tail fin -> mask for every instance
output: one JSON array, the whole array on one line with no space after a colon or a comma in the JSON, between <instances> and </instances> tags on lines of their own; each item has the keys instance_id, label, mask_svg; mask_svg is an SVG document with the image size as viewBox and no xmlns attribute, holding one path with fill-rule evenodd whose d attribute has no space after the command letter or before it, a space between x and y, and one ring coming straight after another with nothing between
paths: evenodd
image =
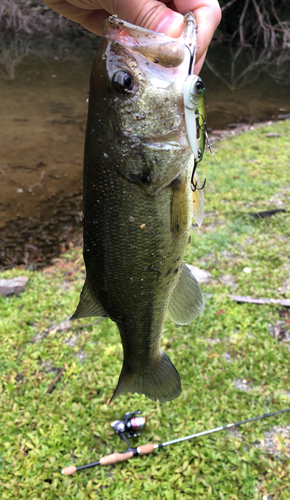
<instances>
[{"instance_id":1,"label":"tail fin","mask_svg":"<svg viewBox=\"0 0 290 500\"><path fill-rule=\"evenodd\" d=\"M130 373L124 365L121 372L117 386L110 402L120 395L127 392L143 394L151 400L158 400L162 403L175 399L180 395L181 389L181 384L178 372L166 354L162 351L161 357L158 363L154 367L151 372L147 372L142 375Z\"/></svg>"}]
</instances>

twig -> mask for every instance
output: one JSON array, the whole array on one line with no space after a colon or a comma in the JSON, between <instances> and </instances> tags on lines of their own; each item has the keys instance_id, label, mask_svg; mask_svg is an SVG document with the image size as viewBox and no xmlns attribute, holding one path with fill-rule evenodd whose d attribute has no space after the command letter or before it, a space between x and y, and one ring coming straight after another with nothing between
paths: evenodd
<instances>
[{"instance_id":1,"label":"twig","mask_svg":"<svg viewBox=\"0 0 290 500\"><path fill-rule=\"evenodd\" d=\"M243 46L245 43L243 31L243 23L246 12L248 7L249 1L250 0L246 0L242 13L240 17L239 24L239 29L240 41Z\"/></svg>"},{"instance_id":2,"label":"twig","mask_svg":"<svg viewBox=\"0 0 290 500\"><path fill-rule=\"evenodd\" d=\"M290 307L290 299L278 299L260 298L256 298L249 296L229 295L227 296L238 302L246 303L261 304L277 304Z\"/></svg>"},{"instance_id":3,"label":"twig","mask_svg":"<svg viewBox=\"0 0 290 500\"><path fill-rule=\"evenodd\" d=\"M205 62L208 67L212 72L212 73L220 79L223 83L228 86L230 90L234 90L234 88L233 86L229 84L229 82L220 75L209 62L208 60L205 60Z\"/></svg>"},{"instance_id":4,"label":"twig","mask_svg":"<svg viewBox=\"0 0 290 500\"><path fill-rule=\"evenodd\" d=\"M199 466L200 467L201 456L199 453L198 458L198 459L196 467L196 471L193 481L193 483L195 483L197 479L200 472Z\"/></svg>"},{"instance_id":5,"label":"twig","mask_svg":"<svg viewBox=\"0 0 290 500\"><path fill-rule=\"evenodd\" d=\"M30 186L28 189L29 192L31 192L33 187L39 186L42 190L42 187L41 182L44 176L45 172L46 171L42 171L41 175L40 176L39 181L38 181Z\"/></svg>"},{"instance_id":6,"label":"twig","mask_svg":"<svg viewBox=\"0 0 290 500\"><path fill-rule=\"evenodd\" d=\"M51 394L55 387L55 386L60 379L62 375L62 374L65 370L66 369L66 365L63 366L58 372L57 376L55 378L50 384L47 390L47 394Z\"/></svg>"},{"instance_id":7,"label":"twig","mask_svg":"<svg viewBox=\"0 0 290 500\"><path fill-rule=\"evenodd\" d=\"M215 327L213 330L210 338L211 344L210 344L208 352L207 357L201 369L201 371L203 374L206 367L211 356L211 352L213 343L212 342L214 338L216 330L215 331Z\"/></svg>"},{"instance_id":8,"label":"twig","mask_svg":"<svg viewBox=\"0 0 290 500\"><path fill-rule=\"evenodd\" d=\"M221 6L221 10L222 12L229 7L234 3L236 2L236 0L232 0L230 1L222 7Z\"/></svg>"},{"instance_id":9,"label":"twig","mask_svg":"<svg viewBox=\"0 0 290 500\"><path fill-rule=\"evenodd\" d=\"M282 23L276 11L273 0L270 0L271 8L273 14L276 20L279 25L282 25Z\"/></svg>"},{"instance_id":10,"label":"twig","mask_svg":"<svg viewBox=\"0 0 290 500\"><path fill-rule=\"evenodd\" d=\"M255 213L256 212L249 212L249 215L253 217L261 217L263 218L269 216L275 215L277 213L281 213L279 212L286 213L286 210L284 209L274 209L272 210L268 210Z\"/></svg>"}]
</instances>

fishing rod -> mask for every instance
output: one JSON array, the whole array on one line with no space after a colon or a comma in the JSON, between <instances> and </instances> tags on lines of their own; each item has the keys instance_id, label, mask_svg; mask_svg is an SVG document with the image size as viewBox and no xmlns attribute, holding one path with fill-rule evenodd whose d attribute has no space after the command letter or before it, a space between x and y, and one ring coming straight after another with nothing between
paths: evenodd
<instances>
[{"instance_id":1,"label":"fishing rod","mask_svg":"<svg viewBox=\"0 0 290 500\"><path fill-rule=\"evenodd\" d=\"M176 439L175 439L158 444L149 443L132 449L128 440L125 436L125 432L128 437L135 437L140 436L140 431L144 429L145 425L145 417L136 417L136 415L140 415L141 411L131 412L126 412L122 420L117 420L111 423L111 425L117 435L127 443L128 449L123 452L118 452L102 457L99 461L77 467L73 466L66 467L61 472L66 475L71 475L78 471L100 465L108 465L117 463L131 459L133 456L150 454L152 452L160 448L184 441L203 436L242 425L244 424L280 414L290 411L290 407L282 410L270 413L263 414L263 415L238 422L229 424Z\"/></svg>"}]
</instances>

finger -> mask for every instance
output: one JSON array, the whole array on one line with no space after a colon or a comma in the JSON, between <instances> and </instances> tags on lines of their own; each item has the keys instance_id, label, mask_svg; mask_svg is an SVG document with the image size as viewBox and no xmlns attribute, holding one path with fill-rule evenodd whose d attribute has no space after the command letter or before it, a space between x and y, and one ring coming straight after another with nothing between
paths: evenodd
<instances>
[{"instance_id":1,"label":"finger","mask_svg":"<svg viewBox=\"0 0 290 500\"><path fill-rule=\"evenodd\" d=\"M221 10L217 0L175 0L175 4L177 11L183 13L187 11L191 11L195 14L198 28L196 61L197 63L206 51L214 33L221 19ZM182 26L180 26L180 31L172 36L178 36L181 34Z\"/></svg>"},{"instance_id":2,"label":"finger","mask_svg":"<svg viewBox=\"0 0 290 500\"><path fill-rule=\"evenodd\" d=\"M198 74L203 64L205 58L206 52L215 30L219 23L221 18L221 11L217 0L177 0L173 1L161 0L161 2L153 0L149 0L142 2L139 0L123 0L116 3L112 1L105 1L106 7L111 14L115 13L119 18L136 25L162 33L172 37L179 37L184 27L184 18L182 14L189 10L195 13L198 29L196 63L194 73ZM90 12L82 23L85 28L101 36L101 28L103 20L108 16L107 10ZM105 4L100 0L99 4ZM171 7L169 9L166 4Z\"/></svg>"},{"instance_id":3,"label":"finger","mask_svg":"<svg viewBox=\"0 0 290 500\"><path fill-rule=\"evenodd\" d=\"M198 63L201 58L206 52L215 30L219 23L221 18L221 10L217 0L176 0L172 1L163 0L160 2L153 0L149 0L142 2L139 0L124 0L117 3L118 7L116 14L120 17L133 24L162 33L175 38L180 35L184 27L184 20L183 15L186 11L190 11L194 12L197 21L198 29L196 63ZM171 7L176 11L169 9L166 3Z\"/></svg>"},{"instance_id":4,"label":"finger","mask_svg":"<svg viewBox=\"0 0 290 500\"><path fill-rule=\"evenodd\" d=\"M108 18L112 13L102 9L100 10L96 10L92 12L91 12L85 17L81 23L83 27L84 27L89 31L99 36L102 36L103 32L102 27L104 20Z\"/></svg>"},{"instance_id":5,"label":"finger","mask_svg":"<svg viewBox=\"0 0 290 500\"><path fill-rule=\"evenodd\" d=\"M117 2L113 0L106 3L106 9L115 14L121 19L138 26L165 34L169 36L178 31L178 27L183 26L183 15L171 9L166 6L166 0L156 1L158 0L143 0L142 2L139 0L121 0ZM100 1L101 5L104 2Z\"/></svg>"},{"instance_id":6,"label":"finger","mask_svg":"<svg viewBox=\"0 0 290 500\"><path fill-rule=\"evenodd\" d=\"M215 31L221 19L221 11L219 5L217 1L210 1L206 2L200 2L200 7L195 10L196 19L198 28L197 39L197 44L196 65L200 61L203 56L205 57L206 52Z\"/></svg>"},{"instance_id":7,"label":"finger","mask_svg":"<svg viewBox=\"0 0 290 500\"><path fill-rule=\"evenodd\" d=\"M99 35L102 35L102 23L110 14L116 14L120 20L122 19L131 24L172 36L171 33L176 31L176 26L184 25L183 18L184 16L166 7L164 0L159 1L155 0L146 0L142 2L139 0L122 0L117 2L111 1L100 1L97 3L105 5L108 12L104 10L101 11L89 12L85 19L81 23L85 28Z\"/></svg>"},{"instance_id":8,"label":"finger","mask_svg":"<svg viewBox=\"0 0 290 500\"><path fill-rule=\"evenodd\" d=\"M182 26L184 17L180 14L168 8L165 4L166 0L159 1L155 0L145 0L141 2L140 0L105 0L94 0L90 1L80 0L73 0L68 1L64 0L45 0L45 3L57 12L74 21L79 23L90 31L100 36L102 35L102 23L110 14L116 14L119 18L135 25L163 33L172 36L178 31L178 27Z\"/></svg>"},{"instance_id":9,"label":"finger","mask_svg":"<svg viewBox=\"0 0 290 500\"><path fill-rule=\"evenodd\" d=\"M89 3L81 0L76 0L72 3L66 0L45 0L45 3L55 11L60 14L73 21L80 24L90 31L100 36L101 36L102 32L102 23L111 13L102 9L97 1Z\"/></svg>"},{"instance_id":10,"label":"finger","mask_svg":"<svg viewBox=\"0 0 290 500\"><path fill-rule=\"evenodd\" d=\"M202 56L197 63L198 64L195 64L193 73L196 75L199 75L200 72L204 62L206 56L207 50Z\"/></svg>"},{"instance_id":11,"label":"finger","mask_svg":"<svg viewBox=\"0 0 290 500\"><path fill-rule=\"evenodd\" d=\"M219 23L221 15L220 7L217 0L161 0L161 2L154 0L146 0L142 2L139 0L120 0L117 2L114 0L93 0L88 1L84 0L73 0L73 5L70 1L62 0L46 0L46 4L50 6L57 12L72 20L81 24L87 29L100 36L102 35L102 22L111 14L117 14L118 17L136 25L174 37L179 37L184 27L183 16L184 12L191 10L195 13L197 19L198 29L197 63L205 52L209 44L215 29ZM172 8L167 8L166 3Z\"/></svg>"}]
</instances>

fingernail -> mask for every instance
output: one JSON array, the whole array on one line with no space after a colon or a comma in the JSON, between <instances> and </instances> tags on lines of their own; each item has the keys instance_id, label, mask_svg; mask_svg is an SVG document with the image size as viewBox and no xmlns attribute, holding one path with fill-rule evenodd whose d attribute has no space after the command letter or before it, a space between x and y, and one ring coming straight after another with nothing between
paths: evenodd
<instances>
[{"instance_id":1,"label":"fingernail","mask_svg":"<svg viewBox=\"0 0 290 500\"><path fill-rule=\"evenodd\" d=\"M176 38L180 36L184 27L184 17L180 14L169 10L169 12L166 16L166 17L161 20L155 28L154 31L159 32L157 33L162 33L170 37Z\"/></svg>"}]
</instances>

